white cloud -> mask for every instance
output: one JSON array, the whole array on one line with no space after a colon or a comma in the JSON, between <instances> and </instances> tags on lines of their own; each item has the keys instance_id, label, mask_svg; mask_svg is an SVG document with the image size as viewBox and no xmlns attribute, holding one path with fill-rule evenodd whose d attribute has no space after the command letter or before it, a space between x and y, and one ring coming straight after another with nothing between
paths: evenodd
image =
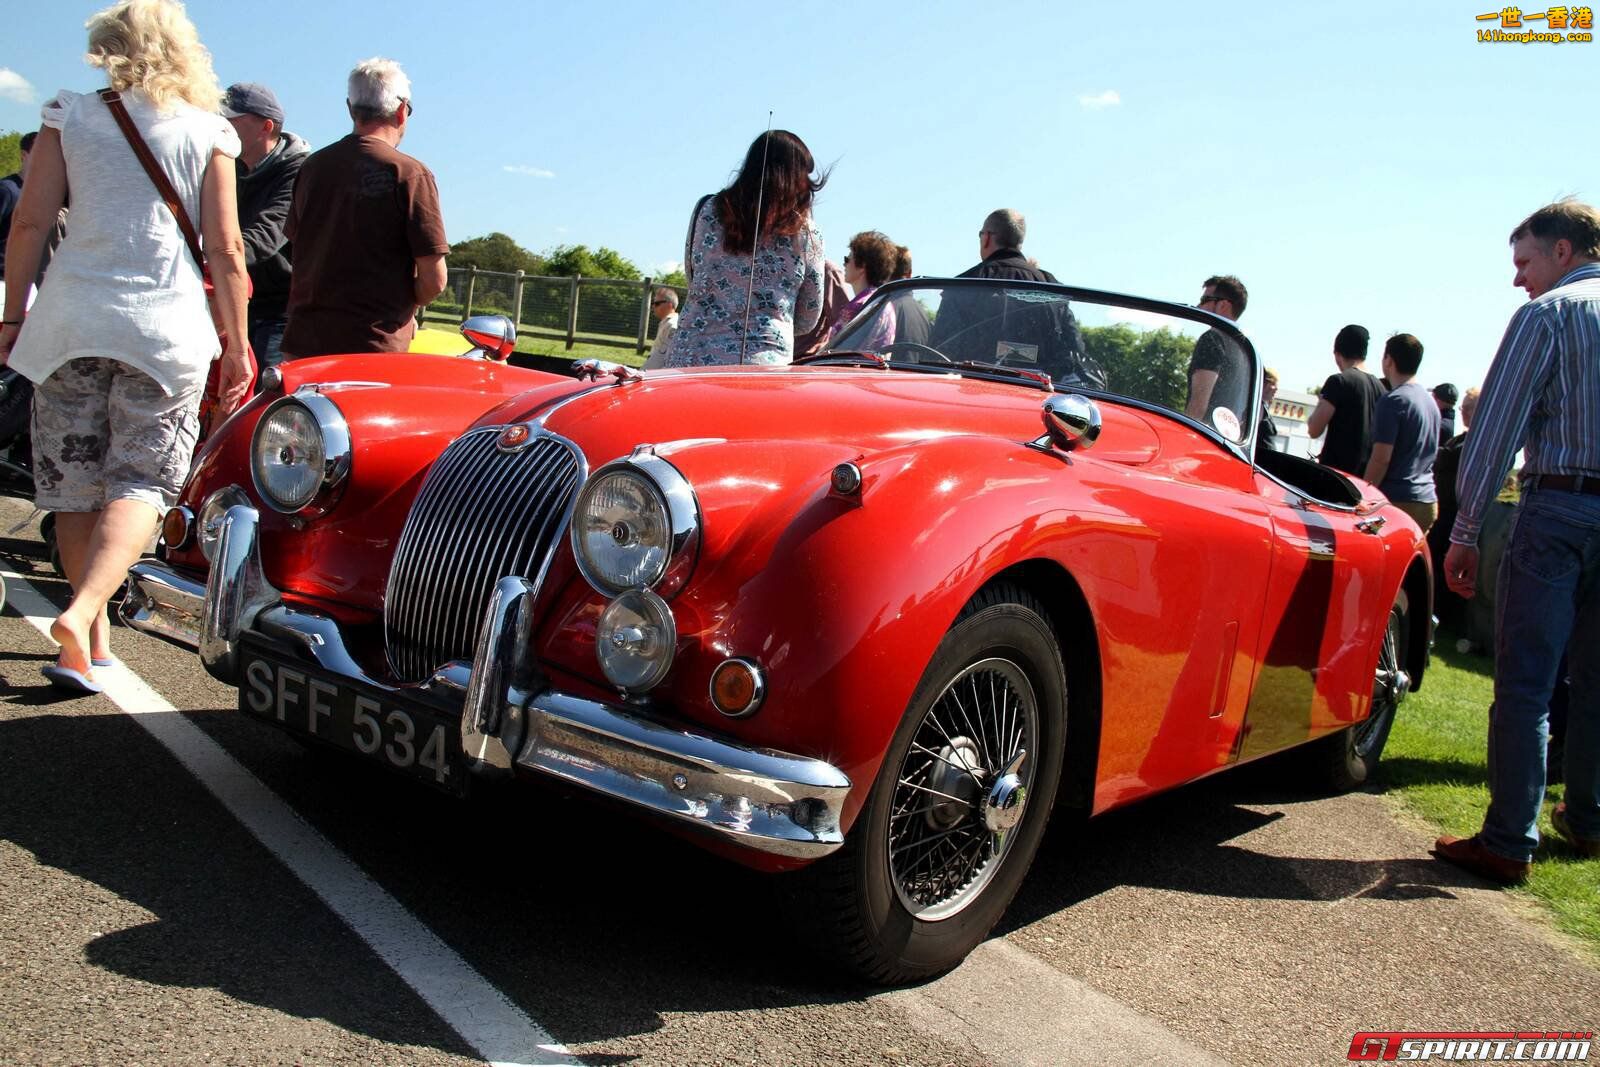
<instances>
[{"instance_id":1,"label":"white cloud","mask_svg":"<svg viewBox=\"0 0 1600 1067\"><path fill-rule=\"evenodd\" d=\"M530 177L550 179L555 177L555 173L550 170L529 165L503 165L502 169L506 172Z\"/></svg>"},{"instance_id":2,"label":"white cloud","mask_svg":"<svg viewBox=\"0 0 1600 1067\"><path fill-rule=\"evenodd\" d=\"M8 68L0 67L0 97L24 105L33 103L35 99L34 88L23 76Z\"/></svg>"},{"instance_id":3,"label":"white cloud","mask_svg":"<svg viewBox=\"0 0 1600 1067\"><path fill-rule=\"evenodd\" d=\"M1090 110L1099 110L1121 104L1120 96L1116 90L1108 89L1096 94L1089 94L1081 95L1077 98L1080 105L1084 108Z\"/></svg>"},{"instance_id":4,"label":"white cloud","mask_svg":"<svg viewBox=\"0 0 1600 1067\"><path fill-rule=\"evenodd\" d=\"M655 276L660 276L682 270L683 266L682 261L672 260L662 262L655 265L653 269Z\"/></svg>"}]
</instances>

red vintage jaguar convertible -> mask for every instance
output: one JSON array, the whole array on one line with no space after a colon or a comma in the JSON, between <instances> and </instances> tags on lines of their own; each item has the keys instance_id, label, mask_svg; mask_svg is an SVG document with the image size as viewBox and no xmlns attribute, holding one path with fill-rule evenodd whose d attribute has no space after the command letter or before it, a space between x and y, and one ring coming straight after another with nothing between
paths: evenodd
<instances>
[{"instance_id":1,"label":"red vintage jaguar convertible","mask_svg":"<svg viewBox=\"0 0 1600 1067\"><path fill-rule=\"evenodd\" d=\"M458 794L479 774L553 778L648 814L751 866L775 872L803 867L826 947L858 974L891 983L952 968L992 929L1026 874L1053 808L1092 815L1293 746L1328 788L1353 788L1371 775L1401 699L1421 681L1429 640L1430 571L1419 529L1368 485L1294 457L1255 448L1262 374L1251 346L1231 323L1187 307L1048 284L918 280L887 285L822 355L793 365L648 372L590 361L574 379L508 365L510 323L475 319L463 329L490 357L348 356L294 361L204 446L154 559L135 568L123 610L130 625L195 647L208 671L238 687L241 712ZM1210 399L1188 417L1190 360L1217 369Z\"/></svg>"}]
</instances>

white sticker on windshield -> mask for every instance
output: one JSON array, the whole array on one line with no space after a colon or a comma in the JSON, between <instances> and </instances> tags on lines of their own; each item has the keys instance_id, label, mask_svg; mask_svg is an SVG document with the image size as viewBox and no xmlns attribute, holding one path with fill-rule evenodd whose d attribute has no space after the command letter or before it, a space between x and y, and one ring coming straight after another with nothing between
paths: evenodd
<instances>
[{"instance_id":1,"label":"white sticker on windshield","mask_svg":"<svg viewBox=\"0 0 1600 1067\"><path fill-rule=\"evenodd\" d=\"M996 355L997 362L1012 364L1021 363L1037 364L1038 360L1039 345L998 341Z\"/></svg>"},{"instance_id":2,"label":"white sticker on windshield","mask_svg":"<svg viewBox=\"0 0 1600 1067\"><path fill-rule=\"evenodd\" d=\"M1232 441L1241 441L1241 425L1238 417L1231 409L1224 407L1217 407L1213 412L1211 417L1214 426L1223 436Z\"/></svg>"}]
</instances>

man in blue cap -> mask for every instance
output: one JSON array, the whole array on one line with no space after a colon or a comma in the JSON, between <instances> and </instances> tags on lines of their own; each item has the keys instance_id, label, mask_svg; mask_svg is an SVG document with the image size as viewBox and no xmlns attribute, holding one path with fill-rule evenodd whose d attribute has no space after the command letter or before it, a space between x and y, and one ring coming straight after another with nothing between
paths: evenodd
<instances>
[{"instance_id":1,"label":"man in blue cap","mask_svg":"<svg viewBox=\"0 0 1600 1067\"><path fill-rule=\"evenodd\" d=\"M283 129L284 113L272 89L256 83L235 83L226 92L222 109L241 139L241 152L237 162L238 213L252 288L248 319L249 339L261 369L281 362L281 342L286 326L293 252L285 231L299 169L311 150L304 140Z\"/></svg>"}]
</instances>

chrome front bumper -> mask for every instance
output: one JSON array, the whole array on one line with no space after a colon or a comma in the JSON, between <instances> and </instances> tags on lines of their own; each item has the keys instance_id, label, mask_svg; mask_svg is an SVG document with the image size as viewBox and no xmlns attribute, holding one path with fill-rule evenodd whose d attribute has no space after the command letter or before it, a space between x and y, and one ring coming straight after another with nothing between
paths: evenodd
<instances>
[{"instance_id":1,"label":"chrome front bumper","mask_svg":"<svg viewBox=\"0 0 1600 1067\"><path fill-rule=\"evenodd\" d=\"M461 707L461 740L468 762L481 773L509 772L515 767L546 774L661 815L704 828L750 849L811 860L833 851L844 842L838 821L851 782L842 771L825 762L663 726L628 708L556 691L540 676L531 655L533 585L517 577L502 578L485 613L474 663L449 662L422 686L398 686L369 676L350 654L337 622L327 615L286 605L261 570L257 511L235 505L224 518L209 579L204 586L153 560L135 564L120 612L130 626L197 650L208 673L237 685L240 638L247 633L324 672L388 692L403 702L409 692Z\"/></svg>"}]
</instances>

